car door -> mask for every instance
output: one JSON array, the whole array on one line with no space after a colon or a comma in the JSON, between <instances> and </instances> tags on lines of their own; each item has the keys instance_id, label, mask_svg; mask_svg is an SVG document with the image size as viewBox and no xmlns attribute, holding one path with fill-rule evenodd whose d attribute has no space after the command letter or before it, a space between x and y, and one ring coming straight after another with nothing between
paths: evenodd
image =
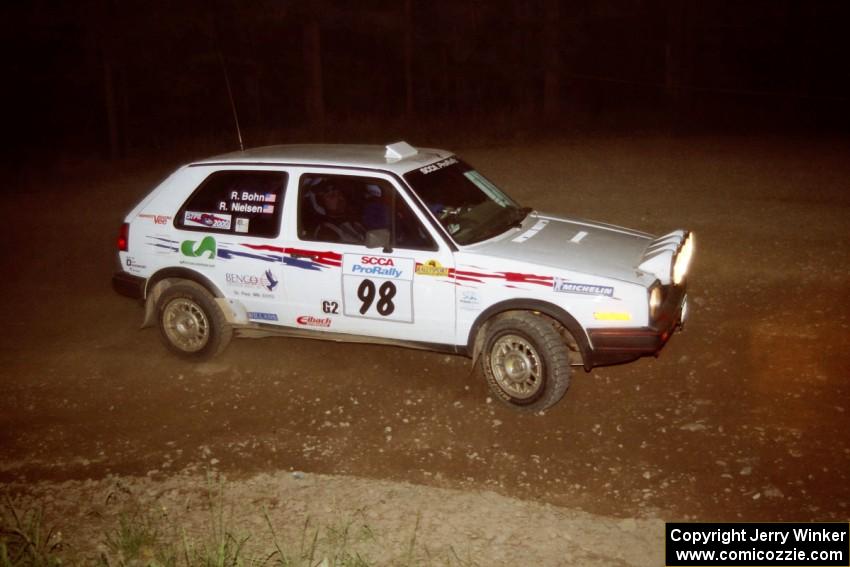
<instances>
[{"instance_id":1,"label":"car door","mask_svg":"<svg viewBox=\"0 0 850 567\"><path fill-rule=\"evenodd\" d=\"M278 256L268 253L269 245L277 241L280 230L283 204L288 176L286 172L279 170L237 168L210 172L178 211L175 221L178 240L175 244L182 266L202 273L210 280L231 300L238 317L254 322L279 324L286 302L282 284L283 266Z\"/></svg>"},{"instance_id":2,"label":"car door","mask_svg":"<svg viewBox=\"0 0 850 567\"><path fill-rule=\"evenodd\" d=\"M452 343L454 336L454 296L455 292L452 250L428 228L391 175L353 171L306 169L300 172L298 186L298 220L296 243L291 249L292 261L303 263L297 275L285 278L286 293L293 310L290 321L294 326L374 337L445 344Z\"/></svg>"}]
</instances>

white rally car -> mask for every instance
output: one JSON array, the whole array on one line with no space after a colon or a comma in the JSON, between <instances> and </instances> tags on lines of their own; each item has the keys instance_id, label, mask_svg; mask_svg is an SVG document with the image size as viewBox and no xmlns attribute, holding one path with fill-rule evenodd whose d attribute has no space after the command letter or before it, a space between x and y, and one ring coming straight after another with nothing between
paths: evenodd
<instances>
[{"instance_id":1,"label":"white rally car","mask_svg":"<svg viewBox=\"0 0 850 567\"><path fill-rule=\"evenodd\" d=\"M565 394L573 365L588 369L657 353L687 316L685 277L693 249L693 235L680 229L658 237L625 228L546 214L521 206L460 158L445 150L420 148L401 142L384 147L360 145L297 145L260 148L218 156L184 165L166 179L127 215L118 240L121 269L112 279L116 291L145 301L144 326L158 324L165 345L180 356L204 359L222 352L234 333L243 336L279 335L399 345L465 355L479 362L485 378L498 399L514 406L535 410L551 406Z\"/></svg>"}]
</instances>

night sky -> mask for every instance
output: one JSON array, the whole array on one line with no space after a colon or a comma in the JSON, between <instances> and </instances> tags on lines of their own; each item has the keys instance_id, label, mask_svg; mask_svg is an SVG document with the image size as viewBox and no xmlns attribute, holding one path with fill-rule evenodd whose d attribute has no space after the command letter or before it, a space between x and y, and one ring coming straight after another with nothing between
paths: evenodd
<instances>
[{"instance_id":1,"label":"night sky","mask_svg":"<svg viewBox=\"0 0 850 567\"><path fill-rule=\"evenodd\" d=\"M664 129L737 132L791 130L845 133L850 125L849 2L766 1L745 2L634 0L587 2L427 2L416 0L346 2L99 0L68 2L38 0L2 7L5 45L7 142L19 156L33 156L45 151L117 157L203 140L235 140L224 69L228 75L247 145L294 141L383 141L383 132L417 131L436 124L460 140L459 130L493 129L499 135L527 129L544 131Z\"/></svg>"}]
</instances>

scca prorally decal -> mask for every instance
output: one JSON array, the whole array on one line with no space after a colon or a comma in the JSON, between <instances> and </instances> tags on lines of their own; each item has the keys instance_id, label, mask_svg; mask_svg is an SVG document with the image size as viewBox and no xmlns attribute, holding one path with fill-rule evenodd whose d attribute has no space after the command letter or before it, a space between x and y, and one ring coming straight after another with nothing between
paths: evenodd
<instances>
[{"instance_id":1,"label":"scca prorally decal","mask_svg":"<svg viewBox=\"0 0 850 567\"><path fill-rule=\"evenodd\" d=\"M353 274L378 276L390 278L398 278L402 276L403 271L395 266L393 258L386 257L360 256L359 261L352 264L350 269Z\"/></svg>"},{"instance_id":2,"label":"scca prorally decal","mask_svg":"<svg viewBox=\"0 0 850 567\"><path fill-rule=\"evenodd\" d=\"M420 168L419 171L424 174L432 173L441 169L448 166L458 163L458 161L455 157L451 157L436 163Z\"/></svg>"},{"instance_id":3,"label":"scca prorally decal","mask_svg":"<svg viewBox=\"0 0 850 567\"><path fill-rule=\"evenodd\" d=\"M573 282L560 278L554 278L553 290L557 292L590 295L599 295L613 298L614 288L610 286L603 286Z\"/></svg>"},{"instance_id":4,"label":"scca prorally decal","mask_svg":"<svg viewBox=\"0 0 850 567\"><path fill-rule=\"evenodd\" d=\"M415 273L415 260L411 258L383 256L379 256L368 254L344 254L343 273L345 277L353 276L357 277L398 279L406 281L412 281Z\"/></svg>"}]
</instances>

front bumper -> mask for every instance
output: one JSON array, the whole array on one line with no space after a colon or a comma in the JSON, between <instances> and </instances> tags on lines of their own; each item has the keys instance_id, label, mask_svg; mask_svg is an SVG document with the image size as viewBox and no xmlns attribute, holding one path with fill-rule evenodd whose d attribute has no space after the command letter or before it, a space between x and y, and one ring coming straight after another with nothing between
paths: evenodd
<instances>
[{"instance_id":1,"label":"front bumper","mask_svg":"<svg viewBox=\"0 0 850 567\"><path fill-rule=\"evenodd\" d=\"M119 271L114 274L112 278L112 286L115 291L120 294L135 299L144 299L146 279L138 276L133 275L123 271Z\"/></svg>"},{"instance_id":2,"label":"front bumper","mask_svg":"<svg viewBox=\"0 0 850 567\"><path fill-rule=\"evenodd\" d=\"M684 325L688 315L688 302L685 286L670 286L660 310L658 316L651 326L638 328L602 328L588 329L591 345L590 356L585 358L585 368L631 361L641 357L657 354L676 330Z\"/></svg>"}]
</instances>

